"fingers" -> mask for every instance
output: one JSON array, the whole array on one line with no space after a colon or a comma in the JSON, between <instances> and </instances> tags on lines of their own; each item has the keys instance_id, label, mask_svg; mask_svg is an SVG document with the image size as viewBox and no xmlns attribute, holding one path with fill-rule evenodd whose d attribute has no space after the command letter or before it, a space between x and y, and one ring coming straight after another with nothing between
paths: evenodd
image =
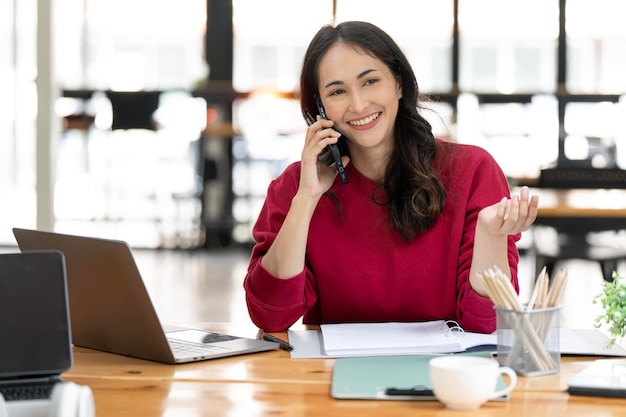
<instances>
[{"instance_id":1,"label":"fingers","mask_svg":"<svg viewBox=\"0 0 626 417\"><path fill-rule=\"evenodd\" d=\"M500 201L497 211L496 216L504 221L508 219L510 214L510 200L505 197L503 197Z\"/></svg>"},{"instance_id":2,"label":"fingers","mask_svg":"<svg viewBox=\"0 0 626 417\"><path fill-rule=\"evenodd\" d=\"M330 120L320 119L318 115L318 120L309 126L305 141L305 152L308 151L312 152L311 158L316 157L323 151L326 146L337 142L341 134L332 128L334 122Z\"/></svg>"},{"instance_id":3,"label":"fingers","mask_svg":"<svg viewBox=\"0 0 626 417\"><path fill-rule=\"evenodd\" d=\"M341 135L332 128L334 121L324 120L318 117L318 120L310 125L306 133L305 141L301 156L301 164L300 189L308 195L318 196L329 189L338 173L334 166L330 166L319 159L319 156L329 144L336 143Z\"/></svg>"},{"instance_id":4,"label":"fingers","mask_svg":"<svg viewBox=\"0 0 626 417\"><path fill-rule=\"evenodd\" d=\"M513 195L510 200L507 200L506 209L503 218L503 228L508 229L508 233L512 234L527 230L535 220L537 216L538 202L538 196L535 195L531 196L528 187L522 187L519 195ZM500 215L500 207L499 209L498 215Z\"/></svg>"}]
</instances>

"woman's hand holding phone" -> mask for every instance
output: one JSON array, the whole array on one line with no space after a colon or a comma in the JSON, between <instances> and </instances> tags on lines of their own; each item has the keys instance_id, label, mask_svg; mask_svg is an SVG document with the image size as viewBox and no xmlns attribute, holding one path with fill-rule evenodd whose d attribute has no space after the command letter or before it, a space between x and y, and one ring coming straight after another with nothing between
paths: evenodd
<instances>
[{"instance_id":1,"label":"woman's hand holding phone","mask_svg":"<svg viewBox=\"0 0 626 417\"><path fill-rule=\"evenodd\" d=\"M316 121L312 117L308 117L309 127L306 133L304 148L303 148L301 161L302 165L301 169L300 188L309 195L319 197L329 189L333 183L338 172L334 164L329 166L319 160L319 155L326 150L326 147L332 144L336 144L341 134L333 129L334 121L323 119L318 116ZM344 166L348 164L349 158L345 155L341 160Z\"/></svg>"},{"instance_id":2,"label":"woman's hand holding phone","mask_svg":"<svg viewBox=\"0 0 626 417\"><path fill-rule=\"evenodd\" d=\"M342 184L347 184L348 181L342 159L337 143L327 145L331 153L332 159L339 174ZM321 100L318 96L315 96L315 100L320 119L328 119L326 112Z\"/></svg>"}]
</instances>

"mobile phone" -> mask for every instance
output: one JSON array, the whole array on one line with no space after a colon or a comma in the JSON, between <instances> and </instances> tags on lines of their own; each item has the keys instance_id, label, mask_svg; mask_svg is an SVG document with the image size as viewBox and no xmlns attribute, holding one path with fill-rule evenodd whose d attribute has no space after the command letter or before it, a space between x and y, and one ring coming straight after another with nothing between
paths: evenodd
<instances>
[{"instance_id":1,"label":"mobile phone","mask_svg":"<svg viewBox=\"0 0 626 417\"><path fill-rule=\"evenodd\" d=\"M341 155L338 147L336 143L328 145L330 151L334 161L340 177L342 184L347 184L348 180L346 175L344 166L341 159ZM315 96L315 99L318 112L321 118L328 120L325 110L318 96ZM307 117L309 125L316 121L313 117L312 117Z\"/></svg>"}]
</instances>

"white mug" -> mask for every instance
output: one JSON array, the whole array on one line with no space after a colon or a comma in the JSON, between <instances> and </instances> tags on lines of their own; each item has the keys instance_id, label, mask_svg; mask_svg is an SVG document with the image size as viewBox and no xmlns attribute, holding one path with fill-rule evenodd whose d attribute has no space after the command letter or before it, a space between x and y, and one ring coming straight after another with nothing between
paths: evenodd
<instances>
[{"instance_id":1,"label":"white mug","mask_svg":"<svg viewBox=\"0 0 626 417\"><path fill-rule=\"evenodd\" d=\"M440 401L449 409L467 410L478 409L484 402L509 394L517 384L517 374L509 367L500 367L498 362L490 358L461 355L451 355L432 358L429 363L430 378L434 395ZM496 390L499 375L508 375L508 383L504 389Z\"/></svg>"}]
</instances>

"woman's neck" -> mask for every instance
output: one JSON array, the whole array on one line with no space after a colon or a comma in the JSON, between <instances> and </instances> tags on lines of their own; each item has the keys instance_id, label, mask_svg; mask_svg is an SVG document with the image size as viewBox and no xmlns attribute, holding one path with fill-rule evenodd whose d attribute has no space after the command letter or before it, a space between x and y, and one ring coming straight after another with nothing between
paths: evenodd
<instances>
[{"instance_id":1,"label":"woman's neck","mask_svg":"<svg viewBox=\"0 0 626 417\"><path fill-rule=\"evenodd\" d=\"M380 184L384 182L389 156L387 153L383 154L382 152L373 152L362 149L350 149L351 164L364 176L371 180Z\"/></svg>"}]
</instances>

